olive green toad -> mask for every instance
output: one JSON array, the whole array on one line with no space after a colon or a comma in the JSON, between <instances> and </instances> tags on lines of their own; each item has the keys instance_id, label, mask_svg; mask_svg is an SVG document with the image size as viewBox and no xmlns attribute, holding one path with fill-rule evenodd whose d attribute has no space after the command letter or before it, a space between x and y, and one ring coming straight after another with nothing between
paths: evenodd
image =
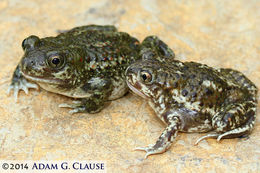
<instances>
[{"instance_id":1,"label":"olive green toad","mask_svg":"<svg viewBox=\"0 0 260 173\"><path fill-rule=\"evenodd\" d=\"M45 90L78 99L71 104L61 104L60 107L65 107L72 108L71 113L83 112L94 113L99 111L103 108L106 101L116 99L122 97L128 90L125 80L125 69L142 56L138 55L143 51L150 50L157 54L170 57L174 55L167 45L160 40L155 36L150 36L145 39L142 44L135 38L124 32L118 32L114 26L106 25L107 26L91 25L74 28L66 32L60 34L55 37L40 38L34 35L27 37L22 43L24 54L13 75L12 82L7 92L14 90L14 95L17 100L19 90L24 90L27 94L29 88L37 88L37 84Z\"/></svg>"}]
</instances>

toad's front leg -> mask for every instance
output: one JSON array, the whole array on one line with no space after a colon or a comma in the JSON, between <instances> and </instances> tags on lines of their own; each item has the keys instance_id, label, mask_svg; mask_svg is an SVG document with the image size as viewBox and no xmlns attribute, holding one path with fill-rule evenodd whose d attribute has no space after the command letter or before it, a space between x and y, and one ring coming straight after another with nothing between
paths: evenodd
<instances>
[{"instance_id":1,"label":"toad's front leg","mask_svg":"<svg viewBox=\"0 0 260 173\"><path fill-rule=\"evenodd\" d=\"M174 116L169 118L169 124L165 129L159 138L154 145L150 145L147 147L138 147L134 149L137 150L141 150L146 151L145 160L149 155L162 153L164 152L169 148L176 137L179 129L180 129L180 120L178 117Z\"/></svg>"},{"instance_id":2,"label":"toad's front leg","mask_svg":"<svg viewBox=\"0 0 260 173\"><path fill-rule=\"evenodd\" d=\"M20 90L23 90L27 95L28 93L28 89L32 88L37 89L38 89L38 85L35 84L28 81L27 80L22 74L20 68L20 66L18 65L15 70L13 74L11 83L8 89L7 93L10 94L11 90L15 90L13 91L14 93L15 100L16 102L18 98L18 94Z\"/></svg>"},{"instance_id":3,"label":"toad's front leg","mask_svg":"<svg viewBox=\"0 0 260 173\"><path fill-rule=\"evenodd\" d=\"M113 86L111 80L109 79L104 78L100 77L95 77L91 79L90 79L86 84L81 87L83 93L84 91L86 95L87 94L91 95L90 97L84 98L79 99L71 104L63 103L65 104L60 104L59 107L72 108L72 110L68 113L72 113L71 114L84 112L89 113L96 113L100 111L101 111L105 104L111 94Z\"/></svg>"},{"instance_id":4,"label":"toad's front leg","mask_svg":"<svg viewBox=\"0 0 260 173\"><path fill-rule=\"evenodd\" d=\"M100 95L94 95L93 97L80 99L76 101L72 101L74 102L71 104L64 103L59 105L59 107L67 108L71 108L73 110L69 111L70 114L86 112L87 113L96 113L100 111L101 111L105 104L105 99L102 99Z\"/></svg>"}]
</instances>

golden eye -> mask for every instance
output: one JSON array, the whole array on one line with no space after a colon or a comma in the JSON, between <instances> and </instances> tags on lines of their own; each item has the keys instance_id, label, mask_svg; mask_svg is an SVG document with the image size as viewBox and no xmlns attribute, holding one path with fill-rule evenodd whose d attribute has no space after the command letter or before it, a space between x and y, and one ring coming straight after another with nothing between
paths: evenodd
<instances>
[{"instance_id":1,"label":"golden eye","mask_svg":"<svg viewBox=\"0 0 260 173\"><path fill-rule=\"evenodd\" d=\"M60 58L58 57L53 57L51 62L53 62L51 63L57 66L60 62Z\"/></svg>"},{"instance_id":2,"label":"golden eye","mask_svg":"<svg viewBox=\"0 0 260 173\"><path fill-rule=\"evenodd\" d=\"M147 71L142 71L140 74L140 78L145 82L150 82L152 79L152 75Z\"/></svg>"},{"instance_id":3,"label":"golden eye","mask_svg":"<svg viewBox=\"0 0 260 173\"><path fill-rule=\"evenodd\" d=\"M52 67L57 68L55 67L60 67L64 64L64 60L61 56L57 55L52 55L54 56L50 56L49 59L49 65Z\"/></svg>"}]
</instances>

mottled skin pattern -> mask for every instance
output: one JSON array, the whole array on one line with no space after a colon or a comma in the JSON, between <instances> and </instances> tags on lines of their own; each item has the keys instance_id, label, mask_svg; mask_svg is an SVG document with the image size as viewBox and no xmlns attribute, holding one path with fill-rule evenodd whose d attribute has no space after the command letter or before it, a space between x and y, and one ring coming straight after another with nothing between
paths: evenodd
<instances>
[{"instance_id":1,"label":"mottled skin pattern","mask_svg":"<svg viewBox=\"0 0 260 173\"><path fill-rule=\"evenodd\" d=\"M12 82L9 88L9 92L13 89L16 100L20 89L28 93L28 88L37 88L36 83L41 86L45 90L60 94L77 99L73 104L61 104L60 107L68 107L73 109L69 113L83 112L94 113L100 111L104 106L106 101L116 99L122 96L127 92L128 88L125 82L125 70L129 65L141 57L140 54L145 51L149 50L158 55L169 56L174 56L173 52L160 40L155 36L148 36L141 45L138 40L123 32L118 32L114 26L108 26L88 25L74 28L55 37L40 38L33 35L25 39L22 43L24 54L13 75Z\"/></svg>"},{"instance_id":2,"label":"mottled skin pattern","mask_svg":"<svg viewBox=\"0 0 260 173\"><path fill-rule=\"evenodd\" d=\"M126 72L127 83L134 92L148 100L151 106L161 120L168 125L155 144L148 147L141 147L136 149L146 151L146 157L152 154L162 153L168 149L177 135L178 131L187 132L207 132L212 131L211 133L198 139L196 143L208 137L217 138L218 142L222 138L232 138L247 135L251 132L255 123L257 101L256 97L257 93L257 87L246 77L242 73L235 70L222 68L218 69L212 68L205 65L193 62L182 62L166 58L161 58L157 56L152 56L148 53L144 53L143 58L129 66Z\"/></svg>"}]
</instances>

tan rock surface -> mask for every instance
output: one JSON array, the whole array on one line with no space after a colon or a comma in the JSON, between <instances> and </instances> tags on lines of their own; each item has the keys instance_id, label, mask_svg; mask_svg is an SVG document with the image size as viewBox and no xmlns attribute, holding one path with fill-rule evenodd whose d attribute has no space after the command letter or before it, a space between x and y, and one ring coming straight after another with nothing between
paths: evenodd
<instances>
[{"instance_id":1,"label":"tan rock surface","mask_svg":"<svg viewBox=\"0 0 260 173\"><path fill-rule=\"evenodd\" d=\"M56 35L57 29L69 29L76 26L90 24L114 24L122 31L127 32L141 40L148 35L157 35L167 43L175 52L178 59L186 61L196 61L216 67L230 67L241 71L246 74L260 89L260 1L254 0L221 1L213 0L202 1L140 0L116 0L112 1L106 0L87 1L73 0L42 1L38 0L0 0L0 129L0 159L39 160L103 160L107 162L108 172L195 172L199 170L209 172L260 172L260 114L258 110L256 126L249 138L222 140L219 144L213 139L206 140L193 147L194 141L203 134L189 134L181 133L170 149L164 154L152 156L143 161L144 152L132 150L138 146L145 146L156 141L165 126L156 116L150 107L140 98L131 94L110 103L108 107L97 114L81 114L69 115L67 109L57 108L58 103L70 102L71 99L44 91L31 90L27 97L22 91L19 98L19 103L15 103L13 97L7 96L6 92L14 69L23 54L21 46L22 39L33 34L42 37Z\"/></svg>"}]
</instances>

